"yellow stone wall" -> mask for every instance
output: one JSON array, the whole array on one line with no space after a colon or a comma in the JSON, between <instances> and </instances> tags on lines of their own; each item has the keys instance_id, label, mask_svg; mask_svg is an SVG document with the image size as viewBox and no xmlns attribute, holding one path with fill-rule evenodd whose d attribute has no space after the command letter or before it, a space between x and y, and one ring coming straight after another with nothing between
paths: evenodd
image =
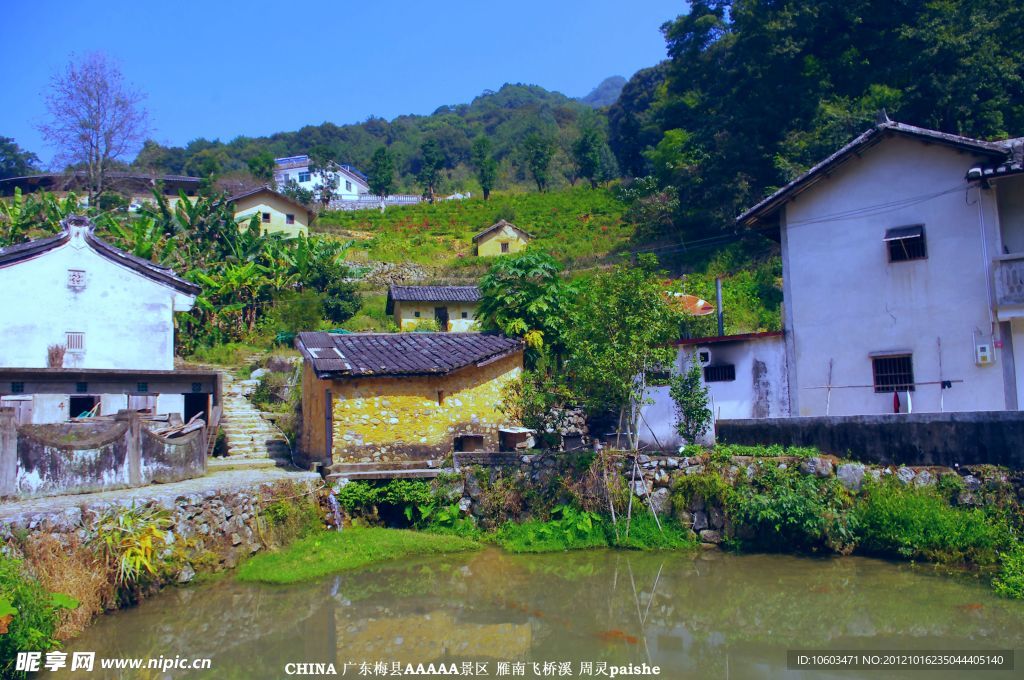
<instances>
[{"instance_id":1,"label":"yellow stone wall","mask_svg":"<svg viewBox=\"0 0 1024 680\"><path fill-rule=\"evenodd\" d=\"M471 366L446 376L357 378L327 381L317 380L307 366L303 386L303 427L302 444L309 459L320 460L325 445L324 391L329 388L332 394L333 432L332 462L368 462L440 457L451 451L455 434L471 432L485 435L485 448L497 451L499 426L512 424L499 409L502 385L520 375L523 363L522 351L480 368ZM439 404L439 390L444 393Z\"/></svg>"},{"instance_id":2,"label":"yellow stone wall","mask_svg":"<svg viewBox=\"0 0 1024 680\"><path fill-rule=\"evenodd\" d=\"M487 235L477 242L477 255L481 257L489 257L516 253L525 249L527 245L527 240L523 238L521 234L510 227L506 226ZM503 253L501 249L501 243L509 243L508 253Z\"/></svg>"},{"instance_id":3,"label":"yellow stone wall","mask_svg":"<svg viewBox=\"0 0 1024 680\"><path fill-rule=\"evenodd\" d=\"M447 307L449 316L449 329L439 329L454 332L469 332L478 330L476 319L476 313L477 303L439 302L396 302L394 304L394 319L397 326L404 331L414 330L420 322L434 320L434 307ZM466 320L461 317L464 311L467 316ZM419 318L415 315L419 311Z\"/></svg>"}]
</instances>

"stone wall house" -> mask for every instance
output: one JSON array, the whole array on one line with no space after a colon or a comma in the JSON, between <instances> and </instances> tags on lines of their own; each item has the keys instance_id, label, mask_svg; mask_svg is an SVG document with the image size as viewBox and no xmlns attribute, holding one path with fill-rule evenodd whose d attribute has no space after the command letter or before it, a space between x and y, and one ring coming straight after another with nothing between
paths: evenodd
<instances>
[{"instance_id":1,"label":"stone wall house","mask_svg":"<svg viewBox=\"0 0 1024 680\"><path fill-rule=\"evenodd\" d=\"M439 331L467 332L476 329L477 308L480 298L479 288L475 286L404 286L390 285L388 291L385 313L393 316L395 324L402 330L414 330L425 321L437 321Z\"/></svg>"},{"instance_id":2,"label":"stone wall house","mask_svg":"<svg viewBox=\"0 0 1024 680\"><path fill-rule=\"evenodd\" d=\"M1024 139L985 141L884 120L736 219L741 227L758 230L780 241L783 270L783 310L790 407L792 416L851 416L892 413L1019 410L1024 395Z\"/></svg>"},{"instance_id":3,"label":"stone wall house","mask_svg":"<svg viewBox=\"0 0 1024 680\"><path fill-rule=\"evenodd\" d=\"M302 425L297 459L309 465L317 461L323 464L427 459L441 457L452 450L456 435L483 434L485 450L498 449L498 428L510 422L500 408L502 387L522 373L523 347L520 341L495 334L474 333L336 334L303 331L295 340L303 358Z\"/></svg>"},{"instance_id":4,"label":"stone wall house","mask_svg":"<svg viewBox=\"0 0 1024 680\"><path fill-rule=\"evenodd\" d=\"M0 306L0 407L16 408L19 424L55 423L91 410L98 415L114 414L123 409L146 409L156 413L177 413L186 419L211 407L217 391L215 375L182 376L174 368L174 313L190 310L201 288L167 268L118 249L94 235L94 224L84 217L72 216L64 220L59 234L0 249L0 286L6 302Z\"/></svg>"},{"instance_id":5,"label":"stone wall house","mask_svg":"<svg viewBox=\"0 0 1024 680\"><path fill-rule=\"evenodd\" d=\"M533 238L530 234L513 224L503 219L472 237L478 257L489 257L520 252L526 248L529 242Z\"/></svg>"},{"instance_id":6,"label":"stone wall house","mask_svg":"<svg viewBox=\"0 0 1024 680\"><path fill-rule=\"evenodd\" d=\"M266 187L261 187L231 197L235 220L241 226L247 225L254 214L259 215L260 234L279 234L292 239L300 235L307 236L309 227L314 218L313 212L299 202Z\"/></svg>"}]
</instances>

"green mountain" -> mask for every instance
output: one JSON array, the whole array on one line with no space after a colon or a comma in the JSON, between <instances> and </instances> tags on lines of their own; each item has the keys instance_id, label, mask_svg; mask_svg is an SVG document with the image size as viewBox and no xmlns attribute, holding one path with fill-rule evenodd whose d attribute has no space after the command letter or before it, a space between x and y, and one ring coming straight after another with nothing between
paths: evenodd
<instances>
[{"instance_id":1,"label":"green mountain","mask_svg":"<svg viewBox=\"0 0 1024 680\"><path fill-rule=\"evenodd\" d=\"M609 77L604 80L587 95L577 100L593 108L600 108L614 104L618 99L621 92L627 82L626 78L617 75Z\"/></svg>"},{"instance_id":2,"label":"green mountain","mask_svg":"<svg viewBox=\"0 0 1024 680\"><path fill-rule=\"evenodd\" d=\"M569 157L572 142L577 137L581 120L591 120L594 115L585 104L535 85L506 84L497 91L486 91L469 103L440 107L429 115L402 115L390 121L374 116L361 123L339 125L330 122L262 137L238 137L230 141L196 139L184 147L166 147L152 141L146 143L133 165L152 172L206 176L245 172L251 160L267 154L278 157L316 152L366 171L375 149L387 145L395 157L399 191L420 191L415 181L421 162L420 149L425 140L436 140L444 157L442 191L471 190L476 188L470 163L472 141L483 134L491 139L494 156L499 164L497 189L531 184L522 143L531 134L538 133L552 141L555 147L551 168L552 186L568 185L567 176L572 176Z\"/></svg>"}]
</instances>

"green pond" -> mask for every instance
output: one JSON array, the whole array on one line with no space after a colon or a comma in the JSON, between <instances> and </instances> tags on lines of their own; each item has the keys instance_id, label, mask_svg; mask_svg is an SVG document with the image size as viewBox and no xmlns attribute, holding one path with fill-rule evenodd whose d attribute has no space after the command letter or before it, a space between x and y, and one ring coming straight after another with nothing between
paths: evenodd
<instances>
[{"instance_id":1,"label":"green pond","mask_svg":"<svg viewBox=\"0 0 1024 680\"><path fill-rule=\"evenodd\" d=\"M359 674L361 662L420 665L486 663L490 677L518 677L499 674L499 663L527 662L524 677L543 677L543 662L571 662L572 675L547 677L580 677L581 663L614 666L647 664L660 667L661 678L1022 678L1024 672L794 670L787 667L787 650L998 650L1024 647L1024 603L998 599L977 579L938 574L930 568L856 557L817 559L775 555L735 555L718 552L646 553L601 550L541 555L511 555L491 548L483 552L382 564L295 586L244 585L230 580L167 591L132 609L105 616L65 650L97 652L96 670L73 677L108 678L285 678L289 663L333 663L339 677L385 677ZM99 667L101 657L161 658L211 658L209 671L103 671ZM72 677L44 671L39 677Z\"/></svg>"}]
</instances>

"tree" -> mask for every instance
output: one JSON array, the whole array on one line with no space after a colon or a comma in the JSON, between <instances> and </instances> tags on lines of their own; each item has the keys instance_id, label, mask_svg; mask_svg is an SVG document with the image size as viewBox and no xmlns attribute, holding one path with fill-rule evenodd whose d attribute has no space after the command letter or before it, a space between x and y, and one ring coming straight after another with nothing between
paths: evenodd
<instances>
[{"instance_id":1,"label":"tree","mask_svg":"<svg viewBox=\"0 0 1024 680\"><path fill-rule=\"evenodd\" d=\"M24 176L33 173L40 162L36 154L20 148L13 138L0 136L0 179Z\"/></svg>"},{"instance_id":2,"label":"tree","mask_svg":"<svg viewBox=\"0 0 1024 680\"><path fill-rule=\"evenodd\" d=\"M267 183L272 182L274 178L275 162L273 155L268 151L261 151L250 158L247 162L247 166L250 173L257 180Z\"/></svg>"},{"instance_id":3,"label":"tree","mask_svg":"<svg viewBox=\"0 0 1024 680\"><path fill-rule=\"evenodd\" d=\"M420 170L418 174L418 180L424 191L424 195L431 204L434 200L435 190L440 178L440 171L443 166L445 158L436 139L430 139L423 143L421 149Z\"/></svg>"},{"instance_id":4,"label":"tree","mask_svg":"<svg viewBox=\"0 0 1024 680\"><path fill-rule=\"evenodd\" d=\"M671 342L679 337L680 319L670 306L660 283L656 259L651 255L641 255L636 266L621 265L608 272L597 274L583 289L565 334L570 353L568 366L574 391L583 397L591 413L602 413L612 409L619 411L619 432L626 431L629 449L637 449L642 406L648 401L646 375L672 364L676 352Z\"/></svg>"},{"instance_id":5,"label":"tree","mask_svg":"<svg viewBox=\"0 0 1024 680\"><path fill-rule=\"evenodd\" d=\"M670 383L670 395L674 402L677 418L677 430L686 443L696 443L709 429L713 415L708 405L708 387L703 383L701 366L692 359L686 371L672 376Z\"/></svg>"},{"instance_id":6,"label":"tree","mask_svg":"<svg viewBox=\"0 0 1024 680\"><path fill-rule=\"evenodd\" d=\"M113 163L134 151L144 141L148 126L148 116L142 105L144 95L125 83L119 68L102 53L91 53L77 63L71 62L63 73L53 77L46 101L48 121L39 128L45 139L59 150L57 158L68 166L84 166L89 200L93 201L108 187L108 174Z\"/></svg>"},{"instance_id":7,"label":"tree","mask_svg":"<svg viewBox=\"0 0 1024 680\"><path fill-rule=\"evenodd\" d=\"M370 192L382 199L382 210L384 205L384 199L394 191L394 160L392 154L386 146L381 146L373 154L369 170L368 181Z\"/></svg>"},{"instance_id":8,"label":"tree","mask_svg":"<svg viewBox=\"0 0 1024 680\"><path fill-rule=\"evenodd\" d=\"M342 172L341 166L331 157L329 149L318 147L310 151L310 171L316 176L317 180L313 188L313 196L321 205L322 209L327 209L337 190L341 180Z\"/></svg>"},{"instance_id":9,"label":"tree","mask_svg":"<svg viewBox=\"0 0 1024 680\"><path fill-rule=\"evenodd\" d=\"M497 163L493 157L491 140L487 137L482 135L474 140L471 152L472 163L477 175L477 179L482 189L484 201L488 200L497 176Z\"/></svg>"},{"instance_id":10,"label":"tree","mask_svg":"<svg viewBox=\"0 0 1024 680\"><path fill-rule=\"evenodd\" d=\"M481 297L478 314L481 325L485 330L498 330L508 335L525 338L528 346L527 363L534 364L543 352L557 360L565 348L562 338L567 321L569 301L574 290L560 275L561 267L555 259L546 253L529 250L514 256L499 258L480 281Z\"/></svg>"},{"instance_id":11,"label":"tree","mask_svg":"<svg viewBox=\"0 0 1024 680\"><path fill-rule=\"evenodd\" d=\"M539 191L545 191L549 181L550 164L554 154L554 145L551 139L535 132L528 135L523 142L523 149L526 159L527 166L537 186Z\"/></svg>"},{"instance_id":12,"label":"tree","mask_svg":"<svg viewBox=\"0 0 1024 680\"><path fill-rule=\"evenodd\" d=\"M581 130L579 136L572 145L571 152L578 176L589 180L592 188L596 188L598 181L601 177L602 159L601 150L604 143L596 127L588 126Z\"/></svg>"}]
</instances>

